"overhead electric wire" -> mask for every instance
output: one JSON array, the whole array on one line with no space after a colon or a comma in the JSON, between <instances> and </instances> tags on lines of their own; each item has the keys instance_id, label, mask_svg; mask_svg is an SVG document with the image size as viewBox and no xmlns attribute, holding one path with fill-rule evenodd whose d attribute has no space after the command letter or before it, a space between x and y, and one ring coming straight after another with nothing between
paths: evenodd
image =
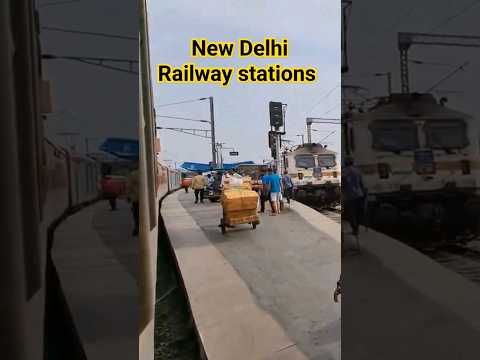
<instances>
[{"instance_id":1,"label":"overhead electric wire","mask_svg":"<svg viewBox=\"0 0 480 360\"><path fill-rule=\"evenodd\" d=\"M337 121L318 121L315 123L322 124L333 124L337 125L341 124L341 120L340 119Z\"/></svg>"},{"instance_id":2,"label":"overhead electric wire","mask_svg":"<svg viewBox=\"0 0 480 360\"><path fill-rule=\"evenodd\" d=\"M190 128L186 128L168 127L158 126L157 129L161 129L176 130L183 130L194 131L211 132L211 130L207 129Z\"/></svg>"},{"instance_id":3,"label":"overhead electric wire","mask_svg":"<svg viewBox=\"0 0 480 360\"><path fill-rule=\"evenodd\" d=\"M89 61L81 59L72 59L70 60L76 61L90 65L96 66L112 70L128 73L136 75L140 74L136 71L128 69L125 69L117 67L104 64L96 63Z\"/></svg>"},{"instance_id":4,"label":"overhead electric wire","mask_svg":"<svg viewBox=\"0 0 480 360\"><path fill-rule=\"evenodd\" d=\"M305 113L308 114L317 106L324 100L328 98L331 94L335 90L342 85L339 83L320 98L320 100L311 107L310 110L309 110Z\"/></svg>"},{"instance_id":5,"label":"overhead electric wire","mask_svg":"<svg viewBox=\"0 0 480 360\"><path fill-rule=\"evenodd\" d=\"M58 5L63 5L80 2L80 0L66 0L64 1L56 1L52 2L44 3L39 4L38 7L41 8Z\"/></svg>"},{"instance_id":6,"label":"overhead electric wire","mask_svg":"<svg viewBox=\"0 0 480 360\"><path fill-rule=\"evenodd\" d=\"M423 65L427 65L445 67L454 67L457 65L444 63L434 62L425 61L421 60L411 59L408 61L415 64Z\"/></svg>"},{"instance_id":7,"label":"overhead electric wire","mask_svg":"<svg viewBox=\"0 0 480 360\"><path fill-rule=\"evenodd\" d=\"M60 55L48 54L44 54L43 53L42 58L47 59L62 59L75 60L79 59L93 61L102 61L115 62L134 63L138 63L138 60L131 59L113 58L98 57L78 56L70 56Z\"/></svg>"},{"instance_id":8,"label":"overhead electric wire","mask_svg":"<svg viewBox=\"0 0 480 360\"><path fill-rule=\"evenodd\" d=\"M433 91L436 87L453 76L460 71L463 71L465 66L466 66L470 63L468 62L466 62L460 66L440 80L428 89L427 88L426 93Z\"/></svg>"},{"instance_id":9,"label":"overhead electric wire","mask_svg":"<svg viewBox=\"0 0 480 360\"><path fill-rule=\"evenodd\" d=\"M133 64L137 64L139 60L112 58L89 57L81 56L68 56L48 54L43 54L41 59L48 60L68 60L75 61L112 70L133 74L138 75L138 72L132 69ZM105 62L124 63L129 63L129 69L122 68L105 64Z\"/></svg>"},{"instance_id":10,"label":"overhead electric wire","mask_svg":"<svg viewBox=\"0 0 480 360\"><path fill-rule=\"evenodd\" d=\"M175 119L190 121L200 122L205 123L210 123L210 121L201 119L196 119L180 117L175 116L161 115L156 115L156 117L168 118Z\"/></svg>"},{"instance_id":11,"label":"overhead electric wire","mask_svg":"<svg viewBox=\"0 0 480 360\"><path fill-rule=\"evenodd\" d=\"M476 0L474 1L463 8L457 13L448 17L444 19L438 24L430 29L428 30L431 32L437 30L441 27L446 25L452 21L466 13L475 7L480 4L480 0Z\"/></svg>"},{"instance_id":12,"label":"overhead electric wire","mask_svg":"<svg viewBox=\"0 0 480 360\"><path fill-rule=\"evenodd\" d=\"M155 106L156 108L160 107L164 107L174 105L188 103L192 102L201 101L208 98L196 98L198 99L193 99L187 100L176 102L164 104L157 105Z\"/></svg>"},{"instance_id":13,"label":"overhead electric wire","mask_svg":"<svg viewBox=\"0 0 480 360\"><path fill-rule=\"evenodd\" d=\"M49 31L54 31L58 32L71 33L84 35L88 35L101 37L112 38L122 39L125 40L138 41L138 37L129 36L113 34L104 33L98 32L84 31L68 29L61 28L48 26L42 26L41 29Z\"/></svg>"},{"instance_id":14,"label":"overhead electric wire","mask_svg":"<svg viewBox=\"0 0 480 360\"><path fill-rule=\"evenodd\" d=\"M155 127L158 129L170 130L172 131L179 132L181 133L190 135L195 136L206 139L211 139L211 136L206 135L210 130L202 129L193 129L183 128L163 127ZM200 131L205 132L205 135L202 135L196 133L196 131Z\"/></svg>"},{"instance_id":15,"label":"overhead electric wire","mask_svg":"<svg viewBox=\"0 0 480 360\"><path fill-rule=\"evenodd\" d=\"M335 133L336 133L336 130L335 130L333 131L332 131L318 142L322 143L325 139L326 139Z\"/></svg>"},{"instance_id":16,"label":"overhead electric wire","mask_svg":"<svg viewBox=\"0 0 480 360\"><path fill-rule=\"evenodd\" d=\"M336 104L336 105L320 115L321 116L325 115L329 113L334 110L340 106L341 106L341 102L340 104Z\"/></svg>"}]
</instances>

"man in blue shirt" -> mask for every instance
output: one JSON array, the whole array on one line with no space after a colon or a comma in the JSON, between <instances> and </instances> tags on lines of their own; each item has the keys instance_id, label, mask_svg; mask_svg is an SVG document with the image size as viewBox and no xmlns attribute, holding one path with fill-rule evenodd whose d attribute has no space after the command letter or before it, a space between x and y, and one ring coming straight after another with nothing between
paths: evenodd
<instances>
[{"instance_id":1,"label":"man in blue shirt","mask_svg":"<svg viewBox=\"0 0 480 360\"><path fill-rule=\"evenodd\" d=\"M280 213L280 206L279 202L281 199L281 177L277 174L272 172L272 170L269 170L268 180L269 184L270 192L270 199L272 206L272 216L276 215Z\"/></svg>"}]
</instances>

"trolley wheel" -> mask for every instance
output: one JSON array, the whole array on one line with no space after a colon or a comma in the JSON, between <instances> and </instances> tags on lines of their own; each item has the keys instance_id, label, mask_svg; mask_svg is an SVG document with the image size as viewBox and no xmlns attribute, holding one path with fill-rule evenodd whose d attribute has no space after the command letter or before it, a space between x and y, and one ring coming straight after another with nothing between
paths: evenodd
<instances>
[{"instance_id":1,"label":"trolley wheel","mask_svg":"<svg viewBox=\"0 0 480 360\"><path fill-rule=\"evenodd\" d=\"M226 226L223 218L221 218L220 225L222 234L225 234L226 232Z\"/></svg>"}]
</instances>

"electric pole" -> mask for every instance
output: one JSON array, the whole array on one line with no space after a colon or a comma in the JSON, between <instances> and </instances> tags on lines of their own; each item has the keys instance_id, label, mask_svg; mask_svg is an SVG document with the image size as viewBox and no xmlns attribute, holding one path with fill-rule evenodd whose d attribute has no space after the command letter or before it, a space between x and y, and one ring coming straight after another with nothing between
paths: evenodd
<instances>
[{"instance_id":1,"label":"electric pole","mask_svg":"<svg viewBox=\"0 0 480 360\"><path fill-rule=\"evenodd\" d=\"M313 123L321 123L332 124L336 124L340 125L340 119L324 118L308 117L306 118L307 134L307 143L310 144L312 143L312 139L311 132L312 131L311 127Z\"/></svg>"},{"instance_id":2,"label":"electric pole","mask_svg":"<svg viewBox=\"0 0 480 360\"><path fill-rule=\"evenodd\" d=\"M212 156L212 167L215 168L217 164L216 155L216 150L215 133L214 112L214 108L213 97L209 97L210 107L210 113L211 121L210 119L211 129L211 136Z\"/></svg>"},{"instance_id":3,"label":"electric pole","mask_svg":"<svg viewBox=\"0 0 480 360\"><path fill-rule=\"evenodd\" d=\"M392 85L391 72L388 72L384 73L376 73L372 76L379 77L383 76L387 78L387 87L388 95L391 96L392 94Z\"/></svg>"},{"instance_id":4,"label":"electric pole","mask_svg":"<svg viewBox=\"0 0 480 360\"><path fill-rule=\"evenodd\" d=\"M348 20L349 10L352 5L352 1L348 0L342 0L342 40L341 38L342 44L342 57L341 74L349 72L348 55L347 41L348 31Z\"/></svg>"},{"instance_id":5,"label":"electric pole","mask_svg":"<svg viewBox=\"0 0 480 360\"><path fill-rule=\"evenodd\" d=\"M301 137L302 141L302 146L305 144L304 139L304 134L299 134L295 136L300 137Z\"/></svg>"}]
</instances>

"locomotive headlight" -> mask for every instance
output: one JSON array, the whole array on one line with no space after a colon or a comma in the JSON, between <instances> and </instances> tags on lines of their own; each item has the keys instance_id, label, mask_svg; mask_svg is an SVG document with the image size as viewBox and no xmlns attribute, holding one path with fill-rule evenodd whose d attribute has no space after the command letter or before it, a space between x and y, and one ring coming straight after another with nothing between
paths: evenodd
<instances>
[{"instance_id":1,"label":"locomotive headlight","mask_svg":"<svg viewBox=\"0 0 480 360\"><path fill-rule=\"evenodd\" d=\"M336 178L338 177L338 175L337 171L333 171L333 177Z\"/></svg>"},{"instance_id":2,"label":"locomotive headlight","mask_svg":"<svg viewBox=\"0 0 480 360\"><path fill-rule=\"evenodd\" d=\"M461 166L462 174L466 175L471 174L471 168L470 161L468 160L462 160L461 162Z\"/></svg>"},{"instance_id":3,"label":"locomotive headlight","mask_svg":"<svg viewBox=\"0 0 480 360\"><path fill-rule=\"evenodd\" d=\"M380 178L382 179L386 179L389 177L390 169L389 165L385 163L379 163L378 166L378 173Z\"/></svg>"}]
</instances>

